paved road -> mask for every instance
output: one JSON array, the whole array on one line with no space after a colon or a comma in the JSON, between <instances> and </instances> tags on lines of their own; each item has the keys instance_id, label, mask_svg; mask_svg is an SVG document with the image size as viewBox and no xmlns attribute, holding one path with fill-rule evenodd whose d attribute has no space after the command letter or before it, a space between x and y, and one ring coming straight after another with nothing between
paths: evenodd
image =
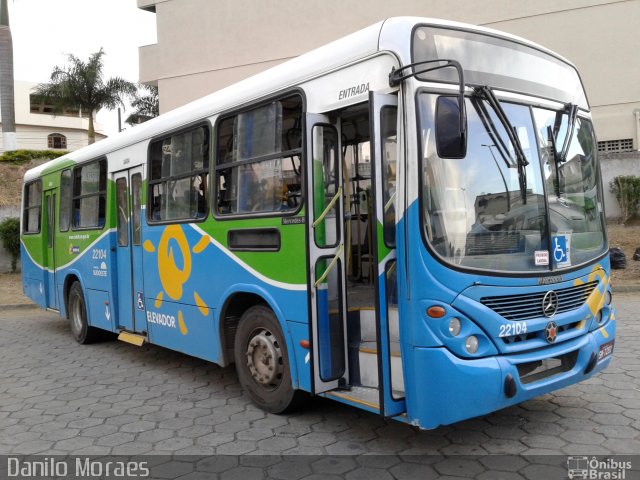
<instances>
[{"instance_id":1,"label":"paved road","mask_svg":"<svg viewBox=\"0 0 640 480\"><path fill-rule=\"evenodd\" d=\"M231 455L203 462L175 468L186 479L206 477L213 472L224 478L306 478L317 473L347 474L351 478L435 478L440 475L486 478L566 478L566 455L640 454L640 321L640 299L635 295L616 296L619 320L615 356L608 370L585 382L481 418L426 432L325 399L310 400L303 410L287 416L270 415L258 409L242 393L233 367L223 368L148 344L140 348L116 341L81 347L72 340L66 320L39 310L11 310L0 312L0 454L134 455L139 454ZM508 458L486 454L527 455ZM235 456L244 454L264 454L269 456ZM376 458L357 455L376 454Z\"/></svg>"}]
</instances>

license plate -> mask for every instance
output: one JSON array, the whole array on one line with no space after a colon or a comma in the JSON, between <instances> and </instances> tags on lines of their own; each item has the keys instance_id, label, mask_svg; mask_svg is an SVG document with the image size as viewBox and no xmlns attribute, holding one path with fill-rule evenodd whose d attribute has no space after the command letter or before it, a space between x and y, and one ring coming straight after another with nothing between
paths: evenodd
<instances>
[{"instance_id":1,"label":"license plate","mask_svg":"<svg viewBox=\"0 0 640 480\"><path fill-rule=\"evenodd\" d=\"M610 341L600 346L598 357L598 361L601 361L611 355L613 351L614 347L614 341Z\"/></svg>"}]
</instances>

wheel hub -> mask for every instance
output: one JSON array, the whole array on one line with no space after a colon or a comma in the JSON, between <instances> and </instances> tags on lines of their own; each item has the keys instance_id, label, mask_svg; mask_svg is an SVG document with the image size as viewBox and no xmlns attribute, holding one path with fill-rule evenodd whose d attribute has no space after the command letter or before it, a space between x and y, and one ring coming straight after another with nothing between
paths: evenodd
<instances>
[{"instance_id":1,"label":"wheel hub","mask_svg":"<svg viewBox=\"0 0 640 480\"><path fill-rule=\"evenodd\" d=\"M246 355L247 359L247 365L253 378L257 383L266 387L275 388L279 385L283 371L282 352L277 340L271 332L265 329L258 330L248 343Z\"/></svg>"}]
</instances>

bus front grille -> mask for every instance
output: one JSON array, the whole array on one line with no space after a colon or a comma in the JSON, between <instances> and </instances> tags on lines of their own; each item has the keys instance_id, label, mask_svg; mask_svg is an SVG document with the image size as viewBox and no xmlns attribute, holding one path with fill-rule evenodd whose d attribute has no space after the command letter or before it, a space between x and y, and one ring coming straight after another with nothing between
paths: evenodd
<instances>
[{"instance_id":1,"label":"bus front grille","mask_svg":"<svg viewBox=\"0 0 640 480\"><path fill-rule=\"evenodd\" d=\"M543 299L547 291L543 291L533 293L514 295L484 297L480 299L481 303L508 320L517 321L541 317L544 316L542 307ZM584 304L591 293L596 287L598 283L597 280L583 284L561 289L555 291L558 297L558 307L556 313L564 313L579 308Z\"/></svg>"}]
</instances>

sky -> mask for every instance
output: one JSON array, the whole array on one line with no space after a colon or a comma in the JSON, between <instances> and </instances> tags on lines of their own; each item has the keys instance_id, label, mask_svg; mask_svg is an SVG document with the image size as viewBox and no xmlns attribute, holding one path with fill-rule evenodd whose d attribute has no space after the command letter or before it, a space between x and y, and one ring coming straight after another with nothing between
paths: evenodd
<instances>
[{"instance_id":1,"label":"sky","mask_svg":"<svg viewBox=\"0 0 640 480\"><path fill-rule=\"evenodd\" d=\"M105 51L104 62L105 79L116 75L132 82L139 82L138 47L156 43L156 33L155 14L138 9L136 0L8 0L10 24L12 34L14 55L14 79L39 83L48 81L53 68L57 65L62 67L66 64L68 53L85 60L102 47ZM97 117L105 133L110 134L117 132L117 111L102 110Z\"/></svg>"}]
</instances>

